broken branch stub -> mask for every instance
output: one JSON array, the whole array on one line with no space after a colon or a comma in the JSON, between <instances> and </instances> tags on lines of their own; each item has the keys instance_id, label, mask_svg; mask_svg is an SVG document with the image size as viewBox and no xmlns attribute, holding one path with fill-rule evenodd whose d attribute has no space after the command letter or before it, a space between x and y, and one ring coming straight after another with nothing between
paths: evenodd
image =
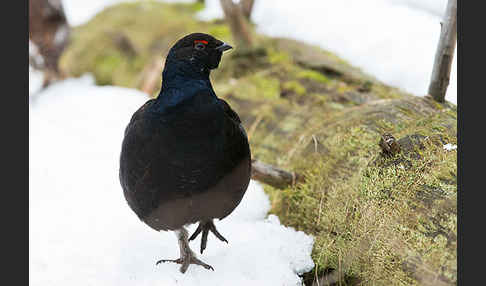
<instances>
[{"instance_id":1,"label":"broken branch stub","mask_svg":"<svg viewBox=\"0 0 486 286\"><path fill-rule=\"evenodd\" d=\"M252 160L251 171L251 178L279 189L283 189L287 187L295 185L295 184L303 181L303 176L297 173L293 172L289 172L284 170L262 162L257 160Z\"/></svg>"}]
</instances>

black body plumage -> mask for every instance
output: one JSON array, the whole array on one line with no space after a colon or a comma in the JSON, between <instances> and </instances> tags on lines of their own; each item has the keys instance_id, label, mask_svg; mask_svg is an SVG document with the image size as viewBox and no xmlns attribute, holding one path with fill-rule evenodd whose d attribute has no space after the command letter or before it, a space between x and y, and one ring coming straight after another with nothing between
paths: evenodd
<instances>
[{"instance_id":1,"label":"black body plumage","mask_svg":"<svg viewBox=\"0 0 486 286\"><path fill-rule=\"evenodd\" d=\"M141 220L156 230L176 230L190 223L210 221L214 218L222 219L233 211L240 202L249 184L251 167L251 158L248 140L238 116L225 101L217 97L209 79L210 70L218 66L224 47L224 43L206 34L196 33L184 37L173 46L167 57L163 73L162 89L158 97L148 101L134 113L125 131L121 152L119 175L124 194L128 204Z\"/></svg>"}]
</instances>

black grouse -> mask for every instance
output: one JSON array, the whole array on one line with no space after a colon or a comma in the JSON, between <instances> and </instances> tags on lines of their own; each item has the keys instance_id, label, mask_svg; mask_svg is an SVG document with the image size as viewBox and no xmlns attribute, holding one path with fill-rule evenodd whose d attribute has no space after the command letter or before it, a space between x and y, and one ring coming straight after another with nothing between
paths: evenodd
<instances>
[{"instance_id":1,"label":"black grouse","mask_svg":"<svg viewBox=\"0 0 486 286\"><path fill-rule=\"evenodd\" d=\"M201 255L206 247L209 230L221 241L228 242L217 230L213 222L215 218L222 219L230 214L238 205L242 199L250 181L251 165L251 157L249 144L246 133L236 112L232 110L228 103L216 96L209 79L210 71L218 67L223 52L233 47L209 35L201 33L193 33L182 38L171 48L168 54L162 76L162 88L157 98L149 100L134 113L125 131L121 152L119 176L124 195L130 207L142 221L157 231L164 230L174 230L178 238L181 258L174 260L158 260L157 265L161 262L173 262L182 264L180 271L184 274L191 263L213 270L211 266L199 260L189 247L188 241L195 239L202 231L201 248ZM189 239L185 224L200 223L193 235Z\"/></svg>"}]
</instances>

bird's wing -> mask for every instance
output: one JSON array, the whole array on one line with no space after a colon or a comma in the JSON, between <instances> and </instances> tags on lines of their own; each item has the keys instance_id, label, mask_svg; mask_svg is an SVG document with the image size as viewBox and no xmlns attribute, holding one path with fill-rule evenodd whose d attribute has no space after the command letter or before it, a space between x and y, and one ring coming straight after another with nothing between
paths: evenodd
<instances>
[{"instance_id":1,"label":"bird's wing","mask_svg":"<svg viewBox=\"0 0 486 286\"><path fill-rule=\"evenodd\" d=\"M147 108L151 106L155 101L155 99L150 99L144 104L133 114L129 123L125 130L125 131L124 135L126 136L129 129L134 122L141 118L141 117Z\"/></svg>"},{"instance_id":2,"label":"bird's wing","mask_svg":"<svg viewBox=\"0 0 486 286\"><path fill-rule=\"evenodd\" d=\"M224 100L223 99L219 99L219 103L223 108L227 116L229 116L231 119L240 124L241 122L241 121L237 113L231 109L230 105Z\"/></svg>"},{"instance_id":3,"label":"bird's wing","mask_svg":"<svg viewBox=\"0 0 486 286\"><path fill-rule=\"evenodd\" d=\"M153 163L154 158L149 150L153 148L154 142L157 138L153 136L153 127L146 118L146 113L155 102L152 98L139 108L132 116L130 121L125 130L120 160L119 178L126 197L129 204L139 217L143 216L150 209L153 202L157 198L154 189L154 183L149 179L153 176L151 167Z\"/></svg>"}]
</instances>

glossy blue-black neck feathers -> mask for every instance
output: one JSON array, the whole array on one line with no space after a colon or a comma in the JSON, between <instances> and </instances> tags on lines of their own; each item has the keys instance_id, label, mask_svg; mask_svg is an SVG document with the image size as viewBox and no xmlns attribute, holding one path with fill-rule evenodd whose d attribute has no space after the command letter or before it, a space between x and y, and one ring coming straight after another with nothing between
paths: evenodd
<instances>
[{"instance_id":1,"label":"glossy blue-black neck feathers","mask_svg":"<svg viewBox=\"0 0 486 286\"><path fill-rule=\"evenodd\" d=\"M209 80L209 76L210 72L208 68L204 66L201 62L193 58L189 59L178 59L174 56L169 53L165 65L162 76L162 91L169 88L178 87L183 83L189 80Z\"/></svg>"},{"instance_id":2,"label":"glossy blue-black neck feathers","mask_svg":"<svg viewBox=\"0 0 486 286\"><path fill-rule=\"evenodd\" d=\"M215 96L209 77L210 71L201 63L193 59L175 59L169 52L162 75L162 87L157 100L160 105L159 111L164 111L190 99L199 93L204 92Z\"/></svg>"}]
</instances>

